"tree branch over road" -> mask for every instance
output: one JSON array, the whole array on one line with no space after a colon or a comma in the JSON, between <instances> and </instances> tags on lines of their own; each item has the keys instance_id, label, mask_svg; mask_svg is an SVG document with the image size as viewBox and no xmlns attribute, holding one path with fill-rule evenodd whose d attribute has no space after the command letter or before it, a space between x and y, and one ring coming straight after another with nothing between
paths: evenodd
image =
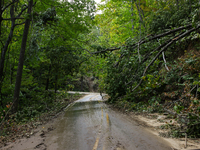
<instances>
[{"instance_id":1,"label":"tree branch over road","mask_svg":"<svg viewBox=\"0 0 200 150\"><path fill-rule=\"evenodd\" d=\"M122 46L126 48L132 47L133 49L139 45L137 44L141 45L147 42L149 42L153 40L157 40L159 38L164 37L173 33L175 33L182 30L191 28L192 26L190 23L189 25L180 27L166 32L161 34L156 35L152 37L149 36L151 36L153 35L149 35L145 38L144 38L138 42L134 44L125 46ZM110 51L112 52L113 51L122 49L120 48L122 47L118 47L114 48L108 48L104 50L100 51L92 52L92 54L96 54L103 53ZM151 38L147 38L149 37L150 37Z\"/></svg>"},{"instance_id":2,"label":"tree branch over road","mask_svg":"<svg viewBox=\"0 0 200 150\"><path fill-rule=\"evenodd\" d=\"M144 76L145 75L147 70L154 62L162 53L162 52L166 51L168 47L172 45L175 41L177 41L186 36L192 32L200 28L200 24L199 26L196 27L198 28L193 28L177 37L172 39L173 40L169 40L171 41L163 47L151 61L145 69L142 76ZM139 84L132 89L132 91L133 91L138 88L141 84L143 80L144 79L140 79L140 80Z\"/></svg>"}]
</instances>

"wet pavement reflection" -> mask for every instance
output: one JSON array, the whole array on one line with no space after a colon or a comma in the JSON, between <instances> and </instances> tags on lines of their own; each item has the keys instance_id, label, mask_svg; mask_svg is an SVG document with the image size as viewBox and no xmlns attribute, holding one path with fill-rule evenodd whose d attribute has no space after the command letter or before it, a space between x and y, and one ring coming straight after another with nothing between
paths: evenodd
<instances>
[{"instance_id":1,"label":"wet pavement reflection","mask_svg":"<svg viewBox=\"0 0 200 150\"><path fill-rule=\"evenodd\" d=\"M107 107L105 103L101 101L97 101L81 102L79 101L70 106L57 124L56 128L48 137L45 141L48 150L96 150L167 150L171 149L168 143L160 138L154 135L147 131L137 123L132 120L125 115L115 111ZM92 98L89 95L88 99Z\"/></svg>"}]
</instances>

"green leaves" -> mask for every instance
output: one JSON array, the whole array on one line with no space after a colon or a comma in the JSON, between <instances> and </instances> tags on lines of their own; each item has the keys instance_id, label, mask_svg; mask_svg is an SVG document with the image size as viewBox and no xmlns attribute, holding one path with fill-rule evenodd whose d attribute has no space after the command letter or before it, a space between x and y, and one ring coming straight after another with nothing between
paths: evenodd
<instances>
[{"instance_id":1,"label":"green leaves","mask_svg":"<svg viewBox=\"0 0 200 150\"><path fill-rule=\"evenodd\" d=\"M178 114L184 109L184 106L179 106L181 105L176 104L173 108Z\"/></svg>"}]
</instances>

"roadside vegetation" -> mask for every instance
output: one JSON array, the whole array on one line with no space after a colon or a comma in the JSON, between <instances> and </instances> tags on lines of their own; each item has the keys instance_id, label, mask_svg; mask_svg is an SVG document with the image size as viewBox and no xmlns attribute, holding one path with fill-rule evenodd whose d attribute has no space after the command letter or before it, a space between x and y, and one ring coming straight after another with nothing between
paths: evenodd
<instances>
[{"instance_id":1,"label":"roadside vegetation","mask_svg":"<svg viewBox=\"0 0 200 150\"><path fill-rule=\"evenodd\" d=\"M36 100L36 99L30 104L32 105L24 105L23 104L24 108L15 113L10 115L10 114L9 113L12 104L7 106L11 106L7 109L9 110L6 109L7 115L9 114L9 116L6 116L6 118L1 120L0 131L0 147L5 146L9 142L15 142L17 139L25 137L28 138L33 135L35 134L35 129L39 126L43 125L47 123L58 116L67 106L83 96L84 95L76 94L69 94L65 92L67 91L59 91L59 93L55 93L57 94L50 92L47 94L52 96L45 97L41 97ZM44 94L39 94L42 95Z\"/></svg>"},{"instance_id":2,"label":"roadside vegetation","mask_svg":"<svg viewBox=\"0 0 200 150\"><path fill-rule=\"evenodd\" d=\"M88 58L89 54L80 46L83 44L81 34L88 34L93 25L93 20L95 8L93 1L78 1L76 0L72 3L66 1L54 0L0 0L0 49L1 53L0 64L0 143L4 143L7 141L12 141L12 135L25 135L27 130L31 129L26 125L44 121L49 116L54 115L76 99L77 99L82 95L70 95L66 93L68 90L72 90L74 86L73 84L81 75L79 71L81 64ZM59 89L60 93L57 92Z\"/></svg>"},{"instance_id":3,"label":"roadside vegetation","mask_svg":"<svg viewBox=\"0 0 200 150\"><path fill-rule=\"evenodd\" d=\"M100 30L97 49L94 53L104 58L102 64L104 65L102 69L100 88L104 89L109 96L109 103L129 111L138 111L146 113L148 112L152 113L156 112L167 113L172 116L178 123L172 131L172 135L176 137L181 137L187 135L195 138L200 137L200 98L199 94L200 90L200 70L199 66L200 62L200 43L199 45L200 29L200 18L199 1L183 0L178 0L158 1L150 0L124 1L112 0L98 7L103 13L95 17L97 23Z\"/></svg>"}]
</instances>

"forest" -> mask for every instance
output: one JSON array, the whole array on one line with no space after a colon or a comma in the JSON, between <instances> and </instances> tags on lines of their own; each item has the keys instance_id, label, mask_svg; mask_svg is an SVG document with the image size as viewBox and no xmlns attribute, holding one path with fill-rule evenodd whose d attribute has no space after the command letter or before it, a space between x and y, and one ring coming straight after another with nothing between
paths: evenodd
<instances>
[{"instance_id":1,"label":"forest","mask_svg":"<svg viewBox=\"0 0 200 150\"><path fill-rule=\"evenodd\" d=\"M81 95L71 95L66 92L70 90L79 91L95 91L104 92L109 95L108 103L116 107L122 108L128 111L136 111L145 113L166 112L174 117L180 122L180 126L173 127L171 133L175 137L182 137L182 128L189 137L200 137L200 43L199 39L200 35L200 0L103 0L98 5L92 0L1 0L0 21L0 49L1 53L0 64L0 136L5 136L10 132L18 132L16 127L17 125L36 120L43 114L60 109L67 105L70 99L74 99ZM93 82L92 86L86 82Z\"/></svg>"}]
</instances>

